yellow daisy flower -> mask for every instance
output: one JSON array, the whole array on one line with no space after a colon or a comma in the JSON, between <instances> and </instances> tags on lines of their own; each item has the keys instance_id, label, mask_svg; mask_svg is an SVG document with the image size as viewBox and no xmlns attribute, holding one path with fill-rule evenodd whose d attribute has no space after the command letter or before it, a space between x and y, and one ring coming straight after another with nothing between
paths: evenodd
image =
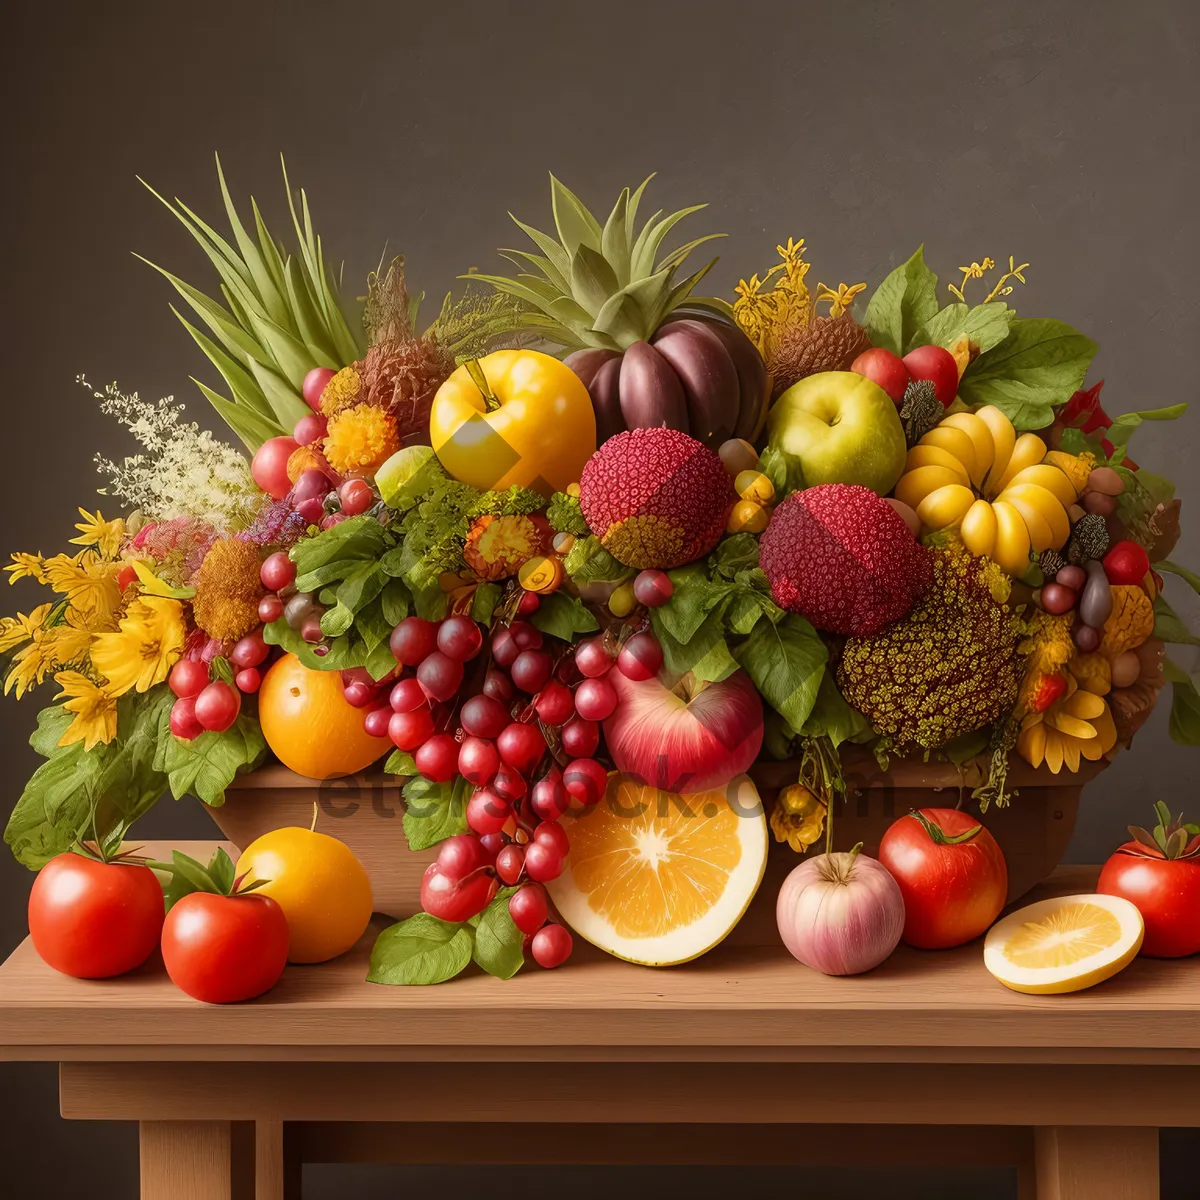
<instances>
[{"instance_id":1,"label":"yellow daisy flower","mask_svg":"<svg viewBox=\"0 0 1200 1200\"><path fill-rule=\"evenodd\" d=\"M1067 692L1043 712L1030 712L1023 720L1017 743L1018 752L1035 768L1045 764L1056 775L1065 767L1072 772L1078 771L1082 760L1097 761L1113 750L1117 740L1115 725L1108 705L1102 696L1079 686L1074 677L1067 674Z\"/></svg>"},{"instance_id":2,"label":"yellow daisy flower","mask_svg":"<svg viewBox=\"0 0 1200 1200\"><path fill-rule=\"evenodd\" d=\"M117 699L83 674L71 670L55 674L55 681L63 688L56 700L67 698L62 708L76 715L57 745L66 746L83 740L85 751L90 751L98 744L108 744L115 738L117 731Z\"/></svg>"},{"instance_id":3,"label":"yellow daisy flower","mask_svg":"<svg viewBox=\"0 0 1200 1200\"><path fill-rule=\"evenodd\" d=\"M75 525L81 536L69 540L71 544L86 546L96 546L102 555L109 558L115 557L125 536L125 522L121 517L110 521L104 521L99 509L93 515L81 506L78 510L84 521Z\"/></svg>"},{"instance_id":4,"label":"yellow daisy flower","mask_svg":"<svg viewBox=\"0 0 1200 1200\"><path fill-rule=\"evenodd\" d=\"M86 550L74 556L61 554L45 560L45 582L55 591L68 597L73 609L77 610L94 631L109 626L121 603L121 592L117 579L121 564L105 562L92 551Z\"/></svg>"},{"instance_id":5,"label":"yellow daisy flower","mask_svg":"<svg viewBox=\"0 0 1200 1200\"><path fill-rule=\"evenodd\" d=\"M24 578L31 578L40 583L45 583L44 561L41 555L22 552L16 552L10 556L13 564L4 568L9 574L9 583L14 584Z\"/></svg>"},{"instance_id":6,"label":"yellow daisy flower","mask_svg":"<svg viewBox=\"0 0 1200 1200\"><path fill-rule=\"evenodd\" d=\"M48 602L39 606L28 615L18 614L14 617L0 618L0 653L9 651L32 639L35 632L41 628L54 605Z\"/></svg>"},{"instance_id":7,"label":"yellow daisy flower","mask_svg":"<svg viewBox=\"0 0 1200 1200\"><path fill-rule=\"evenodd\" d=\"M177 600L153 596L141 596L131 604L125 616L119 623L119 631L95 635L91 653L92 664L108 681L106 689L112 695L119 696L133 689L143 693L164 680L182 651L186 637L182 606Z\"/></svg>"},{"instance_id":8,"label":"yellow daisy flower","mask_svg":"<svg viewBox=\"0 0 1200 1200\"><path fill-rule=\"evenodd\" d=\"M76 632L61 624L35 629L30 642L17 653L5 682L5 695L15 688L17 700L21 698L25 692L43 682L47 674L59 667L68 665L86 651L88 637L83 640L82 649L76 639L62 637L63 631L70 635Z\"/></svg>"}]
</instances>

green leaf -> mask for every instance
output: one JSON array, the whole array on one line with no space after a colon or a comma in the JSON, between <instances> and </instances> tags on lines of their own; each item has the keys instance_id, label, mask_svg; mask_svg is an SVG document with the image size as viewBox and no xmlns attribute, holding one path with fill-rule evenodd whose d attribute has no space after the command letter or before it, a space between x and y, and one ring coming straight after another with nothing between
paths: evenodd
<instances>
[{"instance_id":1,"label":"green leaf","mask_svg":"<svg viewBox=\"0 0 1200 1200\"><path fill-rule=\"evenodd\" d=\"M509 900L518 888L502 888L481 915L476 925L473 957L476 964L495 977L506 980L512 978L524 964L524 936L515 925L509 912Z\"/></svg>"},{"instance_id":2,"label":"green leaf","mask_svg":"<svg viewBox=\"0 0 1200 1200\"><path fill-rule=\"evenodd\" d=\"M265 757L267 747L257 720L243 711L230 728L222 732L205 732L189 742L176 737L170 732L168 708L162 714L154 765L156 769L166 775L171 792L176 800L190 793L211 807L223 804L226 789L235 777L256 768Z\"/></svg>"},{"instance_id":3,"label":"green leaf","mask_svg":"<svg viewBox=\"0 0 1200 1200\"><path fill-rule=\"evenodd\" d=\"M708 561L709 571L731 581L739 572L758 567L759 561L759 543L757 537L747 532L724 537L710 556Z\"/></svg>"},{"instance_id":4,"label":"green leaf","mask_svg":"<svg viewBox=\"0 0 1200 1200\"><path fill-rule=\"evenodd\" d=\"M808 621L796 614L789 614L777 624L761 621L747 638L732 647L733 656L747 671L763 698L783 716L794 729L802 729L815 705L828 654L824 643Z\"/></svg>"},{"instance_id":5,"label":"green leaf","mask_svg":"<svg viewBox=\"0 0 1200 1200\"><path fill-rule=\"evenodd\" d=\"M632 570L617 561L603 546L599 538L594 535L577 539L564 560L564 570L579 585L598 582L621 582L633 574Z\"/></svg>"},{"instance_id":6,"label":"green leaf","mask_svg":"<svg viewBox=\"0 0 1200 1200\"><path fill-rule=\"evenodd\" d=\"M567 642L573 642L579 634L593 632L599 628L599 623L591 611L587 609L579 598L560 591L542 596L538 609L529 618L531 623L542 632Z\"/></svg>"},{"instance_id":7,"label":"green leaf","mask_svg":"<svg viewBox=\"0 0 1200 1200\"><path fill-rule=\"evenodd\" d=\"M885 348L901 356L914 345L918 329L933 319L939 310L936 296L937 276L924 263L922 245L908 261L895 269L883 280L870 299L866 312L865 325L872 345Z\"/></svg>"},{"instance_id":8,"label":"green leaf","mask_svg":"<svg viewBox=\"0 0 1200 1200\"><path fill-rule=\"evenodd\" d=\"M403 827L410 847L413 851L426 849L456 834L467 832L468 828L465 817L466 802L472 787L462 776L456 776L452 783L436 783L416 774L403 789L405 804Z\"/></svg>"},{"instance_id":9,"label":"green leaf","mask_svg":"<svg viewBox=\"0 0 1200 1200\"><path fill-rule=\"evenodd\" d=\"M410 753L398 749L393 751L386 761L383 768L386 773L404 777L415 777L419 775L414 759Z\"/></svg>"},{"instance_id":10,"label":"green leaf","mask_svg":"<svg viewBox=\"0 0 1200 1200\"><path fill-rule=\"evenodd\" d=\"M621 192L603 228L601 238L601 253L613 269L619 287L623 287L629 282L630 274L631 249L627 231L628 207L630 192L627 186Z\"/></svg>"},{"instance_id":11,"label":"green leaf","mask_svg":"<svg viewBox=\"0 0 1200 1200\"><path fill-rule=\"evenodd\" d=\"M1115 418L1106 433L1108 440L1116 447L1125 446L1138 427L1145 421L1163 421L1174 420L1184 415L1188 407L1185 402L1153 410L1146 410L1124 413Z\"/></svg>"},{"instance_id":12,"label":"green leaf","mask_svg":"<svg viewBox=\"0 0 1200 1200\"><path fill-rule=\"evenodd\" d=\"M223 421L239 438L252 454L268 439L283 435L283 427L275 422L259 415L255 410L244 404L236 404L221 396L197 379L190 377Z\"/></svg>"},{"instance_id":13,"label":"green leaf","mask_svg":"<svg viewBox=\"0 0 1200 1200\"><path fill-rule=\"evenodd\" d=\"M799 733L805 737L826 736L835 748L846 742L855 740L870 732L869 722L848 704L842 696L831 673L826 670L822 675L815 702Z\"/></svg>"},{"instance_id":14,"label":"green leaf","mask_svg":"<svg viewBox=\"0 0 1200 1200\"><path fill-rule=\"evenodd\" d=\"M581 245L599 253L601 248L602 231L597 221L572 191L551 174L552 210L561 245L572 258Z\"/></svg>"},{"instance_id":15,"label":"green leaf","mask_svg":"<svg viewBox=\"0 0 1200 1200\"><path fill-rule=\"evenodd\" d=\"M401 579L389 578L381 594L382 613L386 621L393 627L410 614L412 603L411 593Z\"/></svg>"},{"instance_id":16,"label":"green leaf","mask_svg":"<svg viewBox=\"0 0 1200 1200\"><path fill-rule=\"evenodd\" d=\"M583 516L579 499L562 492L556 492L552 496L546 512L547 521L555 532L568 533L577 537L586 537L590 532L586 521Z\"/></svg>"},{"instance_id":17,"label":"green leaf","mask_svg":"<svg viewBox=\"0 0 1200 1200\"><path fill-rule=\"evenodd\" d=\"M1192 633L1160 592L1154 603L1155 622L1154 635L1169 643L1177 644L1200 645L1200 637Z\"/></svg>"},{"instance_id":18,"label":"green leaf","mask_svg":"<svg viewBox=\"0 0 1200 1200\"><path fill-rule=\"evenodd\" d=\"M372 950L367 982L388 985L429 985L443 982L458 975L471 961L473 940L470 928L465 925L443 921L426 913L420 913L381 932Z\"/></svg>"},{"instance_id":19,"label":"green leaf","mask_svg":"<svg viewBox=\"0 0 1200 1200\"><path fill-rule=\"evenodd\" d=\"M74 719L74 715L59 704L41 709L37 716L37 728L28 741L31 746L42 758L50 758L59 751L58 743Z\"/></svg>"},{"instance_id":20,"label":"green leaf","mask_svg":"<svg viewBox=\"0 0 1200 1200\"><path fill-rule=\"evenodd\" d=\"M632 250L631 278L636 279L656 273L662 268L656 266L659 248L671 230L681 221L691 215L704 209L708 205L700 204L681 209L658 220L658 213L648 221L639 233Z\"/></svg>"},{"instance_id":21,"label":"green leaf","mask_svg":"<svg viewBox=\"0 0 1200 1200\"><path fill-rule=\"evenodd\" d=\"M293 546L289 554L297 569L298 583L312 571L340 559L378 559L385 548L390 546L392 535L371 516L365 515L351 518L313 536L302 540Z\"/></svg>"},{"instance_id":22,"label":"green leaf","mask_svg":"<svg viewBox=\"0 0 1200 1200\"><path fill-rule=\"evenodd\" d=\"M1154 564L1157 570L1175 575L1183 579L1196 593L1200 595L1200 575L1186 568L1167 560L1162 560Z\"/></svg>"},{"instance_id":23,"label":"green leaf","mask_svg":"<svg viewBox=\"0 0 1200 1200\"><path fill-rule=\"evenodd\" d=\"M161 716L174 703L174 696L164 683L143 694L129 693L118 701L118 738L85 753L82 741L56 748L29 780L10 817L4 835L17 860L34 870L93 832L102 841L117 827L127 829L162 796L167 780L154 766ZM35 735L40 746L45 746L55 718L48 718Z\"/></svg>"},{"instance_id":24,"label":"green leaf","mask_svg":"<svg viewBox=\"0 0 1200 1200\"><path fill-rule=\"evenodd\" d=\"M959 384L959 397L971 406L993 404L1008 416L1018 430L1040 429L1053 423L1055 407L1065 403L1082 384L1097 348L1095 343L1067 324L1053 319L1016 319L1012 321L1009 334L1005 341L979 357L968 367Z\"/></svg>"},{"instance_id":25,"label":"green leaf","mask_svg":"<svg viewBox=\"0 0 1200 1200\"><path fill-rule=\"evenodd\" d=\"M1195 680L1169 658L1164 663L1164 676L1172 685L1173 698L1168 725L1169 735L1173 741L1186 746L1200 746L1200 697Z\"/></svg>"},{"instance_id":26,"label":"green leaf","mask_svg":"<svg viewBox=\"0 0 1200 1200\"><path fill-rule=\"evenodd\" d=\"M714 682L726 678L739 668L725 639L722 606L707 617L686 643L678 641L661 621L662 607L651 610L651 619L655 634L664 652L664 667L669 675L679 677L691 671L699 680Z\"/></svg>"},{"instance_id":27,"label":"green leaf","mask_svg":"<svg viewBox=\"0 0 1200 1200\"><path fill-rule=\"evenodd\" d=\"M499 584L486 582L479 585L472 594L471 615L472 619L481 624L486 626L490 624L495 610L503 595L503 590Z\"/></svg>"},{"instance_id":28,"label":"green leaf","mask_svg":"<svg viewBox=\"0 0 1200 1200\"><path fill-rule=\"evenodd\" d=\"M580 245L572 256L571 265L571 279L572 295L594 320L610 297L619 290L615 274L601 254L585 245Z\"/></svg>"},{"instance_id":29,"label":"green leaf","mask_svg":"<svg viewBox=\"0 0 1200 1200\"><path fill-rule=\"evenodd\" d=\"M950 349L964 333L984 353L1002 343L1008 335L1015 312L1002 302L991 302L970 307L964 303L949 304L936 313L920 330L915 341L917 345L932 344Z\"/></svg>"},{"instance_id":30,"label":"green leaf","mask_svg":"<svg viewBox=\"0 0 1200 1200\"><path fill-rule=\"evenodd\" d=\"M700 565L693 564L667 573L673 584L672 596L653 612L655 627L665 629L677 643L687 644L712 615L716 615L719 619L735 589L731 582L709 581Z\"/></svg>"}]
</instances>

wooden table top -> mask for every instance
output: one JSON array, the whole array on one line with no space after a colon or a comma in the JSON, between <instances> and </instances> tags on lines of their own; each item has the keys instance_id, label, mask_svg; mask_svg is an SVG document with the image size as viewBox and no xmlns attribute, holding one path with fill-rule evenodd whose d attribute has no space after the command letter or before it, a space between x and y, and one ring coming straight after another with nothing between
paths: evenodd
<instances>
[{"instance_id":1,"label":"wooden table top","mask_svg":"<svg viewBox=\"0 0 1200 1200\"><path fill-rule=\"evenodd\" d=\"M129 976L109 981L77 981L45 967L27 939L0 969L0 1059L64 1061L196 1060L376 1061L390 1059L662 1059L842 1061L959 1061L1200 1063L1200 958L1178 961L1137 960L1116 978L1082 993L1056 997L1019 996L994 981L983 967L981 941L949 951L923 952L901 947L881 968L862 976L830 979L795 962L779 942L773 919L774 888L769 879L756 904L728 940L701 959L678 968L654 969L625 964L579 942L569 964L550 973L530 966L509 982L496 980L471 967L455 981L434 987L382 987L364 982L375 925L354 950L329 964L289 967L279 985L257 1001L226 1007L201 1005L174 988L157 959ZM1029 898L1091 890L1095 867L1063 867ZM212 846L196 843L182 848L204 858ZM159 857L168 848L150 845L147 852Z\"/></svg>"}]
</instances>

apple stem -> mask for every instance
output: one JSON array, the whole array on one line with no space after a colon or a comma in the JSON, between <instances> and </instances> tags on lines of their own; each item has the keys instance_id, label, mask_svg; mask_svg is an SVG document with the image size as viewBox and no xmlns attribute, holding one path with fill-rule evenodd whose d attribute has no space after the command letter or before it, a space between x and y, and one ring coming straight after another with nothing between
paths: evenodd
<instances>
[{"instance_id":1,"label":"apple stem","mask_svg":"<svg viewBox=\"0 0 1200 1200\"><path fill-rule=\"evenodd\" d=\"M463 364L482 395L485 405L485 411L490 412L494 411L500 407L500 402L494 393L477 358L470 358Z\"/></svg>"}]
</instances>

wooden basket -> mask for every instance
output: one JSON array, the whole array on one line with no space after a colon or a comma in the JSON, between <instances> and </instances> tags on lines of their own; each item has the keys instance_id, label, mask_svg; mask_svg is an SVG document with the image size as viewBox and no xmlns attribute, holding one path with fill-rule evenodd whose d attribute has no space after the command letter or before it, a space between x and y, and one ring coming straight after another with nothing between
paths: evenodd
<instances>
[{"instance_id":1,"label":"wooden basket","mask_svg":"<svg viewBox=\"0 0 1200 1200\"><path fill-rule=\"evenodd\" d=\"M241 849L264 833L285 826L310 826L317 804L319 829L344 841L364 864L371 879L376 910L395 916L407 916L418 909L420 875L437 850L410 852L403 830L402 779L376 772L323 782L304 778L276 763L237 779L227 792L225 805L208 810L225 837ZM1020 791L1007 808L991 810L981 819L1001 846L1008 864L1010 902L1026 893L1056 869L1074 831L1082 787L1102 770L1104 763L1083 763L1078 773L1051 774L1045 767L1036 770L1014 757L1010 767L1009 783ZM895 761L884 772L870 754L849 747L842 757L848 798L835 812L835 843L842 850L862 841L865 853L874 854L884 830L899 816L916 807L950 807L969 802L969 790L960 788L959 771L951 764ZM780 788L796 780L795 763L763 761L750 771L768 807ZM772 845L772 863L763 894L775 897L769 881L801 861L786 845Z\"/></svg>"}]
</instances>

